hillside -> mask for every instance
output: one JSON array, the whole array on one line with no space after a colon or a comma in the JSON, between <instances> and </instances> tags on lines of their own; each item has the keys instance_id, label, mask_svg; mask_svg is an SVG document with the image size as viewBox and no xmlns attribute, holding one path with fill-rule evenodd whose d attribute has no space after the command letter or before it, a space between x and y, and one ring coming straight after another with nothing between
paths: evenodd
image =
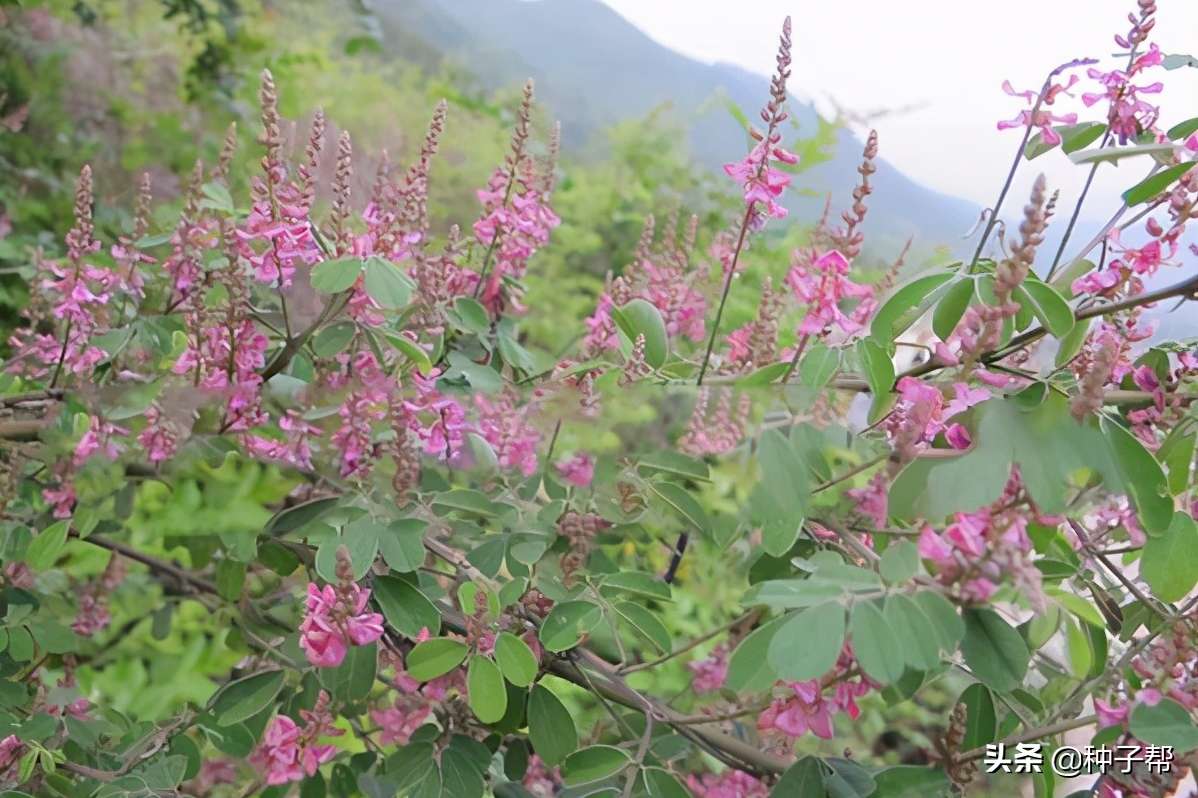
<instances>
[{"instance_id":1,"label":"hillside","mask_svg":"<svg viewBox=\"0 0 1198 798\"><path fill-rule=\"evenodd\" d=\"M537 81L538 95L562 121L564 145L577 151L608 125L663 108L688 130L690 150L698 161L712 168L737 157L746 148L743 130L728 109L728 100L752 116L768 94L768 79L727 64L703 64L661 46L598 0L377 0L372 5L389 44L418 39L439 50L445 60L468 70L486 90L507 87L531 77ZM978 210L970 203L925 188L882 160L879 165L870 221L872 234L898 239L914 234L923 246L954 242L976 221ZM862 142L849 131L841 131L831 160L805 173L800 185L818 196L791 195L789 205L803 218L813 218L822 206L824 192L833 191L835 200L843 198L854 182ZM793 100L791 110L801 136L811 136L817 128L817 115L809 105ZM792 80L801 89L802 76L798 72ZM767 47L773 34L762 33Z\"/></svg>"}]
</instances>

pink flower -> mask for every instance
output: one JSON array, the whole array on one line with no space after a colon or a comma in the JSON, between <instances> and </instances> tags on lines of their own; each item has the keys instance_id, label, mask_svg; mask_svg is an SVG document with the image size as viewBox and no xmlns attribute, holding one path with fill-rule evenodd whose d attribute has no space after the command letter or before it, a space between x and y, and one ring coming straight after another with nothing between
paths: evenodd
<instances>
[{"instance_id":1,"label":"pink flower","mask_svg":"<svg viewBox=\"0 0 1198 798\"><path fill-rule=\"evenodd\" d=\"M1022 129L1030 126L1038 128L1045 143L1054 146L1061 142L1060 136L1052 127L1053 123L1074 124L1078 121L1076 113L1056 114L1044 109L1052 105L1059 94L1070 96L1068 90L1080 80L1076 75L1071 75L1068 83L1064 85L1051 83L1044 96L1040 109L1033 114L1031 109L1022 111L1012 119L997 122L997 129L1002 130L1017 128ZM1032 90L1016 91L1009 81L1004 81L1002 87L1005 93L1011 96L1023 98L1029 106L1034 106L1040 94Z\"/></svg>"},{"instance_id":2,"label":"pink flower","mask_svg":"<svg viewBox=\"0 0 1198 798\"><path fill-rule=\"evenodd\" d=\"M528 419L531 409L530 405L516 406L516 398L509 390L493 398L489 398L481 394L476 394L474 400L479 412L478 431L494 451L500 467L504 469L516 469L525 476L531 476L537 469L537 449L541 435L531 424Z\"/></svg>"},{"instance_id":3,"label":"pink flower","mask_svg":"<svg viewBox=\"0 0 1198 798\"><path fill-rule=\"evenodd\" d=\"M15 765L23 752L24 744L15 734L11 734L0 741L0 774L5 774L5 772Z\"/></svg>"},{"instance_id":4,"label":"pink flower","mask_svg":"<svg viewBox=\"0 0 1198 798\"><path fill-rule=\"evenodd\" d=\"M92 591L85 591L80 596L77 613L71 628L78 634L85 637L89 637L106 628L112 619L106 605L100 601Z\"/></svg>"},{"instance_id":5,"label":"pink flower","mask_svg":"<svg viewBox=\"0 0 1198 798\"><path fill-rule=\"evenodd\" d=\"M516 310L523 310L505 290L505 280L519 280L524 276L528 262L535 252L548 243L551 232L560 224L560 219L549 206L547 193L538 188L538 181L530 169L521 168L514 177L511 169L506 167L496 169L486 187L476 192L484 214L474 223L473 230L478 241L492 256L492 263L480 296L481 302L497 315L509 304Z\"/></svg>"},{"instance_id":6,"label":"pink flower","mask_svg":"<svg viewBox=\"0 0 1198 798\"><path fill-rule=\"evenodd\" d=\"M586 487L590 485L594 476L594 461L590 456L584 453L577 453L572 457L558 463L556 467L559 473L567 482L578 487Z\"/></svg>"},{"instance_id":7,"label":"pink flower","mask_svg":"<svg viewBox=\"0 0 1198 798\"><path fill-rule=\"evenodd\" d=\"M1112 726L1123 726L1128 720L1130 713L1130 706L1125 706L1118 708L1100 699L1094 699L1095 710L1098 718L1098 726L1101 728Z\"/></svg>"},{"instance_id":8,"label":"pink flower","mask_svg":"<svg viewBox=\"0 0 1198 798\"><path fill-rule=\"evenodd\" d=\"M560 770L556 767L549 769L540 757L534 753L529 758L528 764L521 784L535 798L552 798L557 794L561 779Z\"/></svg>"},{"instance_id":9,"label":"pink flower","mask_svg":"<svg viewBox=\"0 0 1198 798\"><path fill-rule=\"evenodd\" d=\"M977 514L956 513L955 517L956 521L945 529L945 536L957 549L961 551L969 558L981 557L985 550L985 534L989 520Z\"/></svg>"},{"instance_id":10,"label":"pink flower","mask_svg":"<svg viewBox=\"0 0 1198 798\"><path fill-rule=\"evenodd\" d=\"M932 562L939 568L943 568L956 565L952 547L929 526L925 526L920 534L917 547L921 558Z\"/></svg>"},{"instance_id":11,"label":"pink flower","mask_svg":"<svg viewBox=\"0 0 1198 798\"><path fill-rule=\"evenodd\" d=\"M870 520L879 528L885 527L888 519L888 481L884 473L878 472L865 487L849 489L845 491L846 496L855 502L857 511Z\"/></svg>"},{"instance_id":12,"label":"pink flower","mask_svg":"<svg viewBox=\"0 0 1198 798\"><path fill-rule=\"evenodd\" d=\"M310 662L318 667L338 667L344 659L349 645L366 645L380 638L383 633L383 617L379 614L365 611L371 592L352 582L346 585L335 587L329 584L320 589L313 583L309 583L305 617L300 626L300 645Z\"/></svg>"},{"instance_id":13,"label":"pink flower","mask_svg":"<svg viewBox=\"0 0 1198 798\"><path fill-rule=\"evenodd\" d=\"M688 775L687 780L687 787L696 798L766 798L769 793L769 787L754 777L740 770L728 769L718 774Z\"/></svg>"},{"instance_id":14,"label":"pink flower","mask_svg":"<svg viewBox=\"0 0 1198 798\"><path fill-rule=\"evenodd\" d=\"M798 163L798 156L770 143L768 136L759 142L742 161L725 164L723 168L726 174L742 185L744 201L750 212L750 228L760 230L769 218L781 219L786 217L787 209L776 202L790 183L790 176L770 166L771 159L790 164Z\"/></svg>"},{"instance_id":15,"label":"pink flower","mask_svg":"<svg viewBox=\"0 0 1198 798\"><path fill-rule=\"evenodd\" d=\"M951 447L958 450L964 450L969 448L972 444L972 438L968 430L961 424L953 423L945 432L945 438Z\"/></svg>"},{"instance_id":16,"label":"pink flower","mask_svg":"<svg viewBox=\"0 0 1198 798\"><path fill-rule=\"evenodd\" d=\"M833 324L846 334L852 334L860 331L863 325L855 313L851 316L845 314L839 307L842 300L851 299L867 300L873 298L873 290L870 286L858 284L847 278L850 268L849 260L838 250L830 250L811 261L804 255L797 252L786 280L798 301L807 306L807 312L798 329L798 335L824 335L830 332Z\"/></svg>"},{"instance_id":17,"label":"pink flower","mask_svg":"<svg viewBox=\"0 0 1198 798\"><path fill-rule=\"evenodd\" d=\"M971 388L967 383L958 382L953 385L954 397L944 406L943 419L948 419L966 410L991 398L991 393L983 388Z\"/></svg>"},{"instance_id":18,"label":"pink flower","mask_svg":"<svg viewBox=\"0 0 1198 798\"><path fill-rule=\"evenodd\" d=\"M249 758L251 764L263 771L268 785L274 786L302 780L306 776L314 776L321 765L331 760L336 754L335 746L317 744L316 740L322 736L339 735L340 731L332 728L332 718L327 713L328 695L322 692L313 711L301 711L301 716L306 720L303 730L291 718L284 715L275 716L264 732L261 742Z\"/></svg>"},{"instance_id":19,"label":"pink flower","mask_svg":"<svg viewBox=\"0 0 1198 798\"><path fill-rule=\"evenodd\" d=\"M393 706L382 709L372 709L369 716L381 728L380 743L385 744L407 745L411 736L432 713L430 705L399 697Z\"/></svg>"},{"instance_id":20,"label":"pink flower","mask_svg":"<svg viewBox=\"0 0 1198 798\"><path fill-rule=\"evenodd\" d=\"M1152 43L1148 52L1136 59L1128 71L1114 70L1106 72L1093 68L1087 70L1087 76L1101 85L1103 91L1082 94L1082 102L1088 107L1104 101L1108 103L1107 119L1110 131L1118 137L1121 144L1154 127L1159 115L1159 109L1139 97L1143 94L1158 94L1163 91L1163 84L1159 82L1139 86L1132 82L1142 71L1161 64L1163 56L1157 45Z\"/></svg>"},{"instance_id":21,"label":"pink flower","mask_svg":"<svg viewBox=\"0 0 1198 798\"><path fill-rule=\"evenodd\" d=\"M70 518L76 502L76 494L74 486L69 480L64 480L58 488L46 488L42 490L43 499L53 506L53 517L60 519Z\"/></svg>"},{"instance_id":22,"label":"pink flower","mask_svg":"<svg viewBox=\"0 0 1198 798\"><path fill-rule=\"evenodd\" d=\"M771 704L759 717L757 727L763 731L775 730L791 737L801 737L809 731L824 739L830 739L834 732L832 723L831 704L823 699L819 680L812 680L807 682L792 682L788 684L794 695L783 699L775 699Z\"/></svg>"},{"instance_id":23,"label":"pink flower","mask_svg":"<svg viewBox=\"0 0 1198 798\"><path fill-rule=\"evenodd\" d=\"M720 645L706 658L689 663L687 667L694 676L692 686L696 693L712 692L721 689L726 681L728 669L728 652L726 647Z\"/></svg>"},{"instance_id":24,"label":"pink flower","mask_svg":"<svg viewBox=\"0 0 1198 798\"><path fill-rule=\"evenodd\" d=\"M128 430L105 421L97 416L92 416L89 420L89 427L77 445L74 457L74 464L80 465L97 452L101 452L109 460L116 460L124 447L113 439L117 436L128 436Z\"/></svg>"}]
</instances>

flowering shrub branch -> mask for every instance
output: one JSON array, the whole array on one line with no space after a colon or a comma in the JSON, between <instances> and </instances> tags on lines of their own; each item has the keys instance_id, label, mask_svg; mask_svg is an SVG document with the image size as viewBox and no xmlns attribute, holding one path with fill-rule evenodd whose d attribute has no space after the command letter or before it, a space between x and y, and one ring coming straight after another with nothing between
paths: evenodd
<instances>
[{"instance_id":1,"label":"flowering shrub branch","mask_svg":"<svg viewBox=\"0 0 1198 798\"><path fill-rule=\"evenodd\" d=\"M1144 311L1168 299L1198 299L1198 277L1149 288L1157 271L1194 264L1182 237L1198 208L1198 123L1159 129L1153 3L1142 0L1125 37L1127 68L1104 72L1089 58L1056 69L1038 93L1003 87L1030 107L1001 128L1023 128L1023 142L971 260L900 276L905 251L881 278L860 268L880 137L869 134L849 206L834 224L826 213L781 273L763 279L755 312L729 333L721 329L734 283L767 221L783 219L794 154L782 144L791 61L790 20L785 23L770 93L750 153L725 168L744 201L738 224L710 235L697 222L647 220L633 259L597 300L576 347L549 356L522 336L526 281L561 221L553 209L559 132L538 137L532 83L524 88L508 153L481 190L470 237L429 213L429 190L450 106L438 104L413 163L401 174L384 165L367 198L355 197L353 140L317 111L299 157L289 152L272 74L261 79L261 163L246 200L234 196L235 129L212 169L197 163L175 223L158 235L147 181L140 183L130 231L105 247L97 237L92 170L82 167L62 258L39 254L27 324L12 337L0 399L0 785L19 794L162 795L552 796L578 790L633 796L801 796L947 794L993 778L978 769L989 745L1049 741L1095 726L1095 742L1172 748L1172 768L1093 774L1099 796L1162 796L1194 765L1198 742L1198 503L1193 484L1198 357L1192 343L1156 340ZM1058 147L1095 170L1123 157L1154 161L1099 237L1071 260L1041 257L1059 197L1038 179L1013 242L984 257L1014 175L1024 162ZM178 689L151 706L121 692L112 652L151 645L149 660L185 651L204 675L201 691ZM899 763L861 735L886 706L918 707L934 747ZM261 521L246 530L215 513L212 533L177 535L167 499L198 513L208 490L220 505L249 502ZM928 357L901 369L898 354L913 345ZM907 339L922 318L932 339ZM825 747L848 738L853 757ZM1061 109L1082 88L1080 108ZM1077 123L1095 105L1106 115Z\"/></svg>"}]
</instances>

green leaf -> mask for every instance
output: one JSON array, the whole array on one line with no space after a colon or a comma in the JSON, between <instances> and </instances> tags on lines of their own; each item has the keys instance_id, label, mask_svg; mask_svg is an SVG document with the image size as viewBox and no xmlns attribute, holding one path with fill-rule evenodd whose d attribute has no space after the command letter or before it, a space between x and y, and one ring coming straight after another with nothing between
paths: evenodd
<instances>
[{"instance_id":1,"label":"green leaf","mask_svg":"<svg viewBox=\"0 0 1198 798\"><path fill-rule=\"evenodd\" d=\"M1129 158L1138 157L1147 155L1164 157L1173 155L1178 147L1170 144L1144 144L1124 147L1107 147L1084 150L1070 154L1070 159L1075 163L1079 164L1108 162L1113 163Z\"/></svg>"},{"instance_id":2,"label":"green leaf","mask_svg":"<svg viewBox=\"0 0 1198 798\"><path fill-rule=\"evenodd\" d=\"M1088 146L1099 139L1107 131L1107 124L1092 122L1071 126L1068 132L1062 131L1062 150L1067 154L1071 154Z\"/></svg>"},{"instance_id":3,"label":"green leaf","mask_svg":"<svg viewBox=\"0 0 1198 798\"><path fill-rule=\"evenodd\" d=\"M757 387L774 383L786 374L790 369L789 361L773 362L737 379L735 383L736 387Z\"/></svg>"},{"instance_id":4,"label":"green leaf","mask_svg":"<svg viewBox=\"0 0 1198 798\"><path fill-rule=\"evenodd\" d=\"M246 565L229 559L222 559L217 562L216 573L216 584L219 595L227 601L234 602L238 601L241 596L246 576Z\"/></svg>"},{"instance_id":5,"label":"green leaf","mask_svg":"<svg viewBox=\"0 0 1198 798\"><path fill-rule=\"evenodd\" d=\"M1100 612L1094 606L1081 596L1068 591L1054 588L1047 588L1045 593L1078 618L1089 624L1100 628L1106 626Z\"/></svg>"},{"instance_id":6,"label":"green leaf","mask_svg":"<svg viewBox=\"0 0 1198 798\"><path fill-rule=\"evenodd\" d=\"M892 594L885 599L883 614L887 623L892 629L902 651L902 659L912 670L921 671L931 670L940 664L940 643L938 633L931 627L931 623L921 607L911 597L901 594Z\"/></svg>"},{"instance_id":7,"label":"green leaf","mask_svg":"<svg viewBox=\"0 0 1198 798\"><path fill-rule=\"evenodd\" d=\"M301 528L315 521L338 505L339 499L335 497L316 499L293 506L278 513L270 519L265 528L266 534L277 537Z\"/></svg>"},{"instance_id":8,"label":"green leaf","mask_svg":"<svg viewBox=\"0 0 1198 798\"><path fill-rule=\"evenodd\" d=\"M1168 189L1194 167L1196 162L1191 161L1168 167L1147 178L1126 191L1122 195L1125 202L1128 206L1134 206L1156 197Z\"/></svg>"},{"instance_id":9,"label":"green leaf","mask_svg":"<svg viewBox=\"0 0 1198 798\"><path fill-rule=\"evenodd\" d=\"M697 530L705 535L710 535L710 522L706 512L697 500L693 498L687 490L672 482L652 482L649 487L663 500L684 520Z\"/></svg>"},{"instance_id":10,"label":"green leaf","mask_svg":"<svg viewBox=\"0 0 1198 798\"><path fill-rule=\"evenodd\" d=\"M211 208L229 213L235 213L234 202L228 188L221 183L209 182L202 185L201 190L208 202L206 203L201 202L202 206Z\"/></svg>"},{"instance_id":11,"label":"green leaf","mask_svg":"<svg viewBox=\"0 0 1198 798\"><path fill-rule=\"evenodd\" d=\"M1198 747L1198 729L1186 709L1172 699L1165 698L1154 706L1141 703L1134 708L1130 717L1130 730L1136 739L1151 745L1170 746L1180 755Z\"/></svg>"},{"instance_id":12,"label":"green leaf","mask_svg":"<svg viewBox=\"0 0 1198 798\"><path fill-rule=\"evenodd\" d=\"M883 553L879 565L879 571L883 579L890 584L899 584L907 581L914 577L918 571L920 559L916 545L907 540L897 540L890 543Z\"/></svg>"},{"instance_id":13,"label":"green leaf","mask_svg":"<svg viewBox=\"0 0 1198 798\"><path fill-rule=\"evenodd\" d=\"M250 675L229 683L216 692L211 700L212 713L219 725L230 726L240 723L258 714L271 704L283 687L285 674L281 671L275 670Z\"/></svg>"},{"instance_id":14,"label":"green leaf","mask_svg":"<svg viewBox=\"0 0 1198 798\"><path fill-rule=\"evenodd\" d=\"M710 482L709 467L702 461L677 452L666 450L662 450L643 456L638 463L638 470L643 471L663 473L692 480Z\"/></svg>"},{"instance_id":15,"label":"green leaf","mask_svg":"<svg viewBox=\"0 0 1198 798\"><path fill-rule=\"evenodd\" d=\"M827 794L824 784L824 772L819 760L810 756L804 756L785 771L770 793L770 798L826 798Z\"/></svg>"},{"instance_id":16,"label":"green leaf","mask_svg":"<svg viewBox=\"0 0 1198 798\"><path fill-rule=\"evenodd\" d=\"M1067 399L1053 391L1042 401L1031 405L1014 398L995 398L974 407L976 426L973 449L953 457L915 460L901 471L891 487L889 509L896 518L937 520L957 512L969 512L998 500L1015 465L1019 466L1033 500L1047 513L1063 512L1076 473L1084 469L1099 469L1112 492L1121 487L1123 478L1115 467L1103 437L1090 425L1081 425L1071 416Z\"/></svg>"},{"instance_id":17,"label":"green leaf","mask_svg":"<svg viewBox=\"0 0 1198 798\"><path fill-rule=\"evenodd\" d=\"M672 601L672 589L670 585L661 581L660 577L648 573L632 571L620 571L615 573L604 576L600 585L600 591L605 597L617 593L628 593L664 601Z\"/></svg>"},{"instance_id":18,"label":"green leaf","mask_svg":"<svg viewBox=\"0 0 1198 798\"><path fill-rule=\"evenodd\" d=\"M738 692L759 692L766 689L777 680L778 676L770 666L768 654L773 638L782 626L790 619L787 615L772 620L754 630L742 640L732 653L729 659L728 672L725 684L726 688Z\"/></svg>"},{"instance_id":19,"label":"green leaf","mask_svg":"<svg viewBox=\"0 0 1198 798\"><path fill-rule=\"evenodd\" d=\"M942 340L947 340L957 326L975 295L975 280L971 277L966 276L958 279L950 285L936 305L932 319L933 332Z\"/></svg>"},{"instance_id":20,"label":"green leaf","mask_svg":"<svg viewBox=\"0 0 1198 798\"><path fill-rule=\"evenodd\" d=\"M344 545L348 552L355 580L361 580L369 570L377 554L380 531L384 531L382 526L367 516L363 517L346 526L342 535L329 537L318 547L315 562L316 571L325 581L336 584L339 579L337 573L337 550Z\"/></svg>"},{"instance_id":21,"label":"green leaf","mask_svg":"<svg viewBox=\"0 0 1198 798\"><path fill-rule=\"evenodd\" d=\"M808 346L807 352L802 358L799 368L799 374L801 382L808 387L817 389L822 388L830 381L840 367L840 350L831 348L818 341Z\"/></svg>"},{"instance_id":22,"label":"green leaf","mask_svg":"<svg viewBox=\"0 0 1198 798\"><path fill-rule=\"evenodd\" d=\"M941 651L948 655L956 651L958 644L966 634L966 625L957 612L957 607L953 606L950 601L935 591L920 591L912 598L926 616L931 625L930 631L934 634Z\"/></svg>"},{"instance_id":23,"label":"green leaf","mask_svg":"<svg viewBox=\"0 0 1198 798\"><path fill-rule=\"evenodd\" d=\"M1171 493L1176 497L1188 488L1198 435L1198 431L1177 426L1170 433L1160 447L1157 453L1158 460L1164 465L1168 473L1168 485Z\"/></svg>"},{"instance_id":24,"label":"green leaf","mask_svg":"<svg viewBox=\"0 0 1198 798\"><path fill-rule=\"evenodd\" d=\"M1061 338L1069 334L1075 323L1073 311L1066 300L1054 288L1038 280L1029 278L1016 289L1014 298L1021 306L1029 308L1039 321L1054 337Z\"/></svg>"},{"instance_id":25,"label":"green leaf","mask_svg":"<svg viewBox=\"0 0 1198 798\"><path fill-rule=\"evenodd\" d=\"M668 771L660 768L646 767L642 772L641 777L643 781L645 798L691 798L691 795L678 779Z\"/></svg>"},{"instance_id":26,"label":"green leaf","mask_svg":"<svg viewBox=\"0 0 1198 798\"><path fill-rule=\"evenodd\" d=\"M1175 53L1166 55L1162 58L1161 65L1165 70L1173 70L1186 67L1198 68L1198 58L1192 55Z\"/></svg>"},{"instance_id":27,"label":"green leaf","mask_svg":"<svg viewBox=\"0 0 1198 798\"><path fill-rule=\"evenodd\" d=\"M372 256L365 261L364 292L382 308L393 309L405 307L409 303L414 286L410 278L395 264L378 256Z\"/></svg>"},{"instance_id":28,"label":"green leaf","mask_svg":"<svg viewBox=\"0 0 1198 798\"><path fill-rule=\"evenodd\" d=\"M32 571L43 571L52 567L56 561L67 539L69 528L69 521L61 520L42 530L27 546L24 557L25 562Z\"/></svg>"},{"instance_id":29,"label":"green leaf","mask_svg":"<svg viewBox=\"0 0 1198 798\"><path fill-rule=\"evenodd\" d=\"M504 631L497 635L494 652L495 658L504 677L515 686L528 687L536 677L538 666L536 656L523 640L509 632Z\"/></svg>"},{"instance_id":30,"label":"green leaf","mask_svg":"<svg viewBox=\"0 0 1198 798\"><path fill-rule=\"evenodd\" d=\"M664 365L669 353L669 343L665 324L657 307L644 299L636 298L623 305L612 309L612 317L619 328L634 344L639 334L645 336L645 359L647 364L656 369Z\"/></svg>"},{"instance_id":31,"label":"green leaf","mask_svg":"<svg viewBox=\"0 0 1198 798\"><path fill-rule=\"evenodd\" d=\"M417 342L402 334L383 333L389 343L414 365L415 369L422 374L429 375L433 369L432 363L426 350Z\"/></svg>"},{"instance_id":32,"label":"green leaf","mask_svg":"<svg viewBox=\"0 0 1198 798\"><path fill-rule=\"evenodd\" d=\"M443 752L441 757L442 795L446 798L482 798L486 787L484 774L464 751L450 747Z\"/></svg>"},{"instance_id":33,"label":"green leaf","mask_svg":"<svg viewBox=\"0 0 1198 798\"><path fill-rule=\"evenodd\" d=\"M435 636L441 629L441 616L435 605L412 583L394 576L376 576L373 581L373 594L388 624L405 637L414 638L426 629Z\"/></svg>"},{"instance_id":34,"label":"green leaf","mask_svg":"<svg viewBox=\"0 0 1198 798\"><path fill-rule=\"evenodd\" d=\"M425 559L424 536L428 523L419 519L409 518L392 521L378 534L379 550L384 560L393 571L405 573L414 572L423 565Z\"/></svg>"},{"instance_id":35,"label":"green leaf","mask_svg":"<svg viewBox=\"0 0 1198 798\"><path fill-rule=\"evenodd\" d=\"M1160 534L1170 527L1173 517L1173 503L1163 471L1155 457L1124 427L1103 415L1100 420L1100 426L1105 436L1112 458L1123 478L1138 513L1140 522L1149 536Z\"/></svg>"},{"instance_id":36,"label":"green leaf","mask_svg":"<svg viewBox=\"0 0 1198 798\"><path fill-rule=\"evenodd\" d=\"M918 276L897 288L891 296L885 300L874 315L871 325L871 336L878 342L887 346L920 316L918 310L937 290L943 288L954 276L954 272L945 270L926 275Z\"/></svg>"},{"instance_id":37,"label":"green leaf","mask_svg":"<svg viewBox=\"0 0 1198 798\"><path fill-rule=\"evenodd\" d=\"M1155 595L1163 601L1172 602L1182 600L1198 583L1198 526L1189 514L1175 511L1172 522L1164 534L1148 538L1143 550L1140 571Z\"/></svg>"},{"instance_id":38,"label":"green leaf","mask_svg":"<svg viewBox=\"0 0 1198 798\"><path fill-rule=\"evenodd\" d=\"M1167 131L1166 135L1170 140L1184 139L1198 131L1198 116L1177 124Z\"/></svg>"},{"instance_id":39,"label":"green leaf","mask_svg":"<svg viewBox=\"0 0 1198 798\"><path fill-rule=\"evenodd\" d=\"M964 705L966 710L965 734L960 746L962 750L970 750L981 747L996 740L998 728L994 701L991 691L982 683L975 683L964 689L957 702Z\"/></svg>"},{"instance_id":40,"label":"green leaf","mask_svg":"<svg viewBox=\"0 0 1198 798\"><path fill-rule=\"evenodd\" d=\"M376 643L360 646L350 646L342 663L335 669L322 669L319 676L327 686L331 687L330 692L334 699L344 702L358 701L366 698L372 689L376 675L378 654Z\"/></svg>"},{"instance_id":41,"label":"green leaf","mask_svg":"<svg viewBox=\"0 0 1198 798\"><path fill-rule=\"evenodd\" d=\"M901 644L876 601L863 601L855 604L851 611L849 633L854 653L863 672L873 680L884 685L897 681L903 674L904 652Z\"/></svg>"},{"instance_id":42,"label":"green leaf","mask_svg":"<svg viewBox=\"0 0 1198 798\"><path fill-rule=\"evenodd\" d=\"M468 652L468 647L460 641L448 638L433 638L416 645L407 656L406 663L408 674L419 682L427 682L449 672L462 663Z\"/></svg>"},{"instance_id":43,"label":"green leaf","mask_svg":"<svg viewBox=\"0 0 1198 798\"><path fill-rule=\"evenodd\" d=\"M363 263L360 258L351 257L324 261L314 266L310 277L312 288L318 292L328 294L335 294L348 290L355 283L363 268Z\"/></svg>"},{"instance_id":44,"label":"green leaf","mask_svg":"<svg viewBox=\"0 0 1198 798\"><path fill-rule=\"evenodd\" d=\"M619 773L632 763L631 756L622 749L606 745L593 745L570 754L561 765L562 779L568 787L604 780Z\"/></svg>"},{"instance_id":45,"label":"green leaf","mask_svg":"<svg viewBox=\"0 0 1198 798\"><path fill-rule=\"evenodd\" d=\"M568 601L556 604L545 619L539 631L540 640L547 650L556 653L573 648L602 620L602 611L599 606L585 601Z\"/></svg>"},{"instance_id":46,"label":"green leaf","mask_svg":"<svg viewBox=\"0 0 1198 798\"><path fill-rule=\"evenodd\" d=\"M834 667L843 647L846 626L844 607L838 602L826 602L791 615L776 631L768 645L768 661L772 670L779 678L790 681L804 681L821 677Z\"/></svg>"},{"instance_id":47,"label":"green leaf","mask_svg":"<svg viewBox=\"0 0 1198 798\"><path fill-rule=\"evenodd\" d=\"M901 765L884 769L873 774L877 786L875 791L870 798L941 798L950 794L951 784L943 769Z\"/></svg>"},{"instance_id":48,"label":"green leaf","mask_svg":"<svg viewBox=\"0 0 1198 798\"><path fill-rule=\"evenodd\" d=\"M1058 369L1071 362L1082 349L1094 319L1084 319L1076 322L1069 332L1060 339L1059 346L1054 359L1054 364Z\"/></svg>"},{"instance_id":49,"label":"green leaf","mask_svg":"<svg viewBox=\"0 0 1198 798\"><path fill-rule=\"evenodd\" d=\"M650 642L660 654L668 653L672 646L670 633L663 622L649 610L630 602L625 601L616 603L614 607L617 614L641 636Z\"/></svg>"},{"instance_id":50,"label":"green leaf","mask_svg":"<svg viewBox=\"0 0 1198 798\"><path fill-rule=\"evenodd\" d=\"M467 671L468 702L477 719L486 724L494 723L503 718L507 708L507 695L500 669L490 658L482 655L475 655L469 659Z\"/></svg>"},{"instance_id":51,"label":"green leaf","mask_svg":"<svg viewBox=\"0 0 1198 798\"><path fill-rule=\"evenodd\" d=\"M871 407L867 419L871 423L877 422L888 410L892 391L896 377L894 365L888 351L872 339L862 339L858 345L858 352L872 397Z\"/></svg>"},{"instance_id":52,"label":"green leaf","mask_svg":"<svg viewBox=\"0 0 1198 798\"><path fill-rule=\"evenodd\" d=\"M757 454L761 475L750 499L750 505L754 519L762 523L773 521L788 524L797 529L806 515L810 491L807 465L795 444L778 430L767 430L760 437Z\"/></svg>"},{"instance_id":53,"label":"green leaf","mask_svg":"<svg viewBox=\"0 0 1198 798\"><path fill-rule=\"evenodd\" d=\"M312 348L317 356L323 358L329 358L343 351L353 339L357 329L353 322L343 321L324 327L312 340Z\"/></svg>"},{"instance_id":54,"label":"green leaf","mask_svg":"<svg viewBox=\"0 0 1198 798\"><path fill-rule=\"evenodd\" d=\"M563 760L578 747L578 737L573 719L568 710L552 692L540 684L532 686L528 703L528 717L529 739L534 750L548 767L553 767Z\"/></svg>"},{"instance_id":55,"label":"green leaf","mask_svg":"<svg viewBox=\"0 0 1198 798\"><path fill-rule=\"evenodd\" d=\"M964 615L966 631L961 647L965 660L976 677L991 687L1002 692L1010 692L1021 684L1026 674L1030 653L1022 636L995 612L990 609L975 609L966 610Z\"/></svg>"},{"instance_id":56,"label":"green leaf","mask_svg":"<svg viewBox=\"0 0 1198 798\"><path fill-rule=\"evenodd\" d=\"M483 335L489 332L491 324L489 315L485 307L476 300L470 297L459 297L454 302L454 310L457 315L463 329L478 335Z\"/></svg>"}]
</instances>

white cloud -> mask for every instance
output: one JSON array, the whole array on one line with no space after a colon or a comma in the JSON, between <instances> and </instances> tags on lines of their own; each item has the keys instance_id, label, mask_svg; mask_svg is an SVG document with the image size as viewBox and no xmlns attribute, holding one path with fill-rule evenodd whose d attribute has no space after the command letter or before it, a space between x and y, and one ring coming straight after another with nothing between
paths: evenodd
<instances>
[{"instance_id":1,"label":"white cloud","mask_svg":"<svg viewBox=\"0 0 1198 798\"><path fill-rule=\"evenodd\" d=\"M1111 35L1127 31L1127 14L1136 6L1132 0L1008 0L998 5L973 0L827 0L817 3L776 0L602 0L658 41L698 60L729 62L762 74L770 73L782 18L791 13L794 24L794 59L792 90L828 112L831 99L856 112L919 106L905 113L876 119L883 156L924 185L987 205L992 204L1020 137L1019 131L997 132L995 122L1015 115L1023 106L1000 90L1005 78L1019 88L1038 88L1048 70L1066 60L1083 56L1108 57L1116 50ZM1198 53L1198 3L1193 0L1159 0L1158 23L1154 38L1166 53ZM1064 207L1070 207L1086 171L1055 152L1025 166L1011 197L1025 197L1036 171L1046 171L1051 185L1061 189ZM1161 72L1167 90L1159 97L1168 126L1198 113L1198 68ZM1101 168L1087 216L1099 216L1120 191L1136 180L1140 164ZM1073 102L1087 119L1080 101L1062 97L1058 105Z\"/></svg>"}]
</instances>

